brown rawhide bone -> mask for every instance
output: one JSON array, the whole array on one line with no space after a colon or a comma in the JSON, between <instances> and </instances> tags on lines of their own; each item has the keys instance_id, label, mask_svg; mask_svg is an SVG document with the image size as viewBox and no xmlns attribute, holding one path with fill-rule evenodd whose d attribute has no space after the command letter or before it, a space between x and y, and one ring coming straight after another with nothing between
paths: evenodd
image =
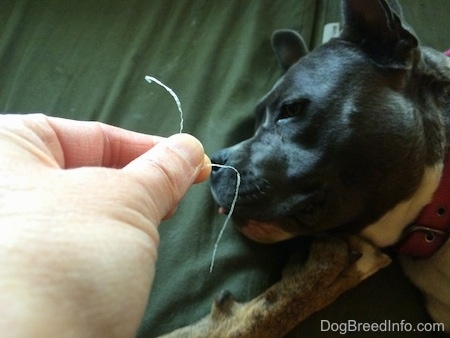
<instances>
[{"instance_id":1,"label":"brown rawhide bone","mask_svg":"<svg viewBox=\"0 0 450 338\"><path fill-rule=\"evenodd\" d=\"M390 258L368 243L357 237L348 237L346 241L336 238L327 237L319 239L312 244L309 256L306 262L298 255L293 255L283 271L282 279L256 298L246 303L240 303L236 302L230 292L224 291L218 295L213 303L211 313L194 324L179 329L161 337L168 338L176 337L189 338L213 337L228 338L234 337L247 338L275 338L284 336L306 318L330 304L342 293L354 287L366 278L390 263Z\"/></svg>"}]
</instances>

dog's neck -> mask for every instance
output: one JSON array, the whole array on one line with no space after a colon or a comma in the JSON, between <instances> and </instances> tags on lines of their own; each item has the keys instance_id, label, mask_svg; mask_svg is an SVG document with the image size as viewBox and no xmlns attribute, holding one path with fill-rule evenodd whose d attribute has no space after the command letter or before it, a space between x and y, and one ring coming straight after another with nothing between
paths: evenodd
<instances>
[{"instance_id":1,"label":"dog's neck","mask_svg":"<svg viewBox=\"0 0 450 338\"><path fill-rule=\"evenodd\" d=\"M385 247L390 246L398 242L401 237L405 227L410 224L416 219L420 212L432 199L433 195L439 184L443 166L441 163L434 166L425 168L421 184L412 197L406 201L400 203L388 212L377 221L367 227L361 232L362 236L369 240L379 247Z\"/></svg>"},{"instance_id":2,"label":"dog's neck","mask_svg":"<svg viewBox=\"0 0 450 338\"><path fill-rule=\"evenodd\" d=\"M440 115L445 128L445 135L438 135L433 139L428 139L430 152L428 164L425 168L421 184L414 194L408 200L401 202L374 223L365 228L360 234L380 247L395 245L401 238L405 228L415 220L423 209L432 201L434 194L440 183L445 153L450 150L450 58L444 59L433 51L425 48L420 54L420 58L416 68L416 73L421 79L417 93L417 99L419 103L425 110L424 115L431 111ZM425 95L435 96L432 101L427 97L418 93L425 93ZM431 127L434 132L440 134L437 128Z\"/></svg>"}]
</instances>

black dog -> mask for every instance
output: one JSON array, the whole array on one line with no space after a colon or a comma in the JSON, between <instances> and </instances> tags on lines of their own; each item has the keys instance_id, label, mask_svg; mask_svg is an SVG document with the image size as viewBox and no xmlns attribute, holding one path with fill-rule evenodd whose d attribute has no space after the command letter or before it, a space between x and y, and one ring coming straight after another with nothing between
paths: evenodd
<instances>
[{"instance_id":1,"label":"black dog","mask_svg":"<svg viewBox=\"0 0 450 338\"><path fill-rule=\"evenodd\" d=\"M420 46L414 33L403 21L400 8L396 3L382 0L348 0L343 2L344 26L341 35L308 54L301 37L293 31L279 31L274 34L272 42L279 61L286 72L270 91L255 107L256 129L253 137L234 146L220 151L212 156L212 162L233 166L241 173L242 183L234 213L240 231L253 240L267 243L287 239L294 236L333 232L361 234L378 246L391 246L401 239L407 226L415 220L423 208L431 201L440 181L444 162L450 143L450 63L442 53ZM435 320L446 324L446 329L450 331L450 242L445 242L437 253L426 259L404 258L405 270L426 293L429 311ZM234 196L235 178L232 171L214 167L212 175L212 192L223 212L227 212ZM445 241L448 231L418 227L426 239ZM440 205L439 215L446 218L446 205Z\"/></svg>"}]
</instances>

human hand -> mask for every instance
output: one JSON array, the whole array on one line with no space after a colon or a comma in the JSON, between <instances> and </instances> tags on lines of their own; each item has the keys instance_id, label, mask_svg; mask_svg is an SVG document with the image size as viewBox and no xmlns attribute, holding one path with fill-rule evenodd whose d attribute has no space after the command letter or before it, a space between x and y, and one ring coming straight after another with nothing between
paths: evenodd
<instances>
[{"instance_id":1,"label":"human hand","mask_svg":"<svg viewBox=\"0 0 450 338\"><path fill-rule=\"evenodd\" d=\"M159 239L157 228L160 220L171 215L182 197L192 184L206 179L210 172L209 162L200 143L191 136L180 134L167 138L157 137L135 133L96 122L81 122L37 115L0 115L0 332L7 333L9 337L29 336L38 337L134 337L144 312L153 279Z\"/></svg>"}]
</instances>

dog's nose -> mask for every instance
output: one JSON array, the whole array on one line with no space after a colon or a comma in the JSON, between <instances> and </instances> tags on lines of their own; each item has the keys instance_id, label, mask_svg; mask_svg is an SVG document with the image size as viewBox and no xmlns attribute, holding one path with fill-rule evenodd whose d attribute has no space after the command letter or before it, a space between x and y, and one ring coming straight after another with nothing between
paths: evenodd
<instances>
[{"instance_id":1,"label":"dog's nose","mask_svg":"<svg viewBox=\"0 0 450 338\"><path fill-rule=\"evenodd\" d=\"M210 158L212 164L225 165L226 165L227 162L229 157L228 151L225 149L223 149L212 154ZM222 168L213 166L212 169L214 171L218 171Z\"/></svg>"}]
</instances>

